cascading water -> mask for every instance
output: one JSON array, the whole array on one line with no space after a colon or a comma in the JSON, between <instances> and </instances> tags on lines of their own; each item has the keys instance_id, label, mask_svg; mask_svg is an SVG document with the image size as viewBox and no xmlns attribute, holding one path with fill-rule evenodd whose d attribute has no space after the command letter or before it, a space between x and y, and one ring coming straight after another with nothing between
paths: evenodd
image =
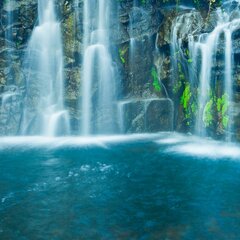
<instances>
[{"instance_id":1,"label":"cascading water","mask_svg":"<svg viewBox=\"0 0 240 240\"><path fill-rule=\"evenodd\" d=\"M184 14L177 17L172 26L171 33L171 44L170 48L172 59L171 63L174 70L171 81L173 85L174 83L177 78L178 69L178 65L181 64L181 59L183 58L182 45L182 41L186 35L187 35L190 30L189 28L191 25L190 26L191 13L187 13L186 16Z\"/></svg>"},{"instance_id":2,"label":"cascading water","mask_svg":"<svg viewBox=\"0 0 240 240\"><path fill-rule=\"evenodd\" d=\"M206 106L210 99L210 88L211 78L212 74L211 74L214 58L212 57L216 55L216 51L219 35L219 29L215 29L210 35L201 35L199 39L199 41L194 44L194 51L200 50L202 61L200 74L199 79L199 87L198 106L198 110L196 124L196 133L202 136L206 136L206 133L204 117L206 109ZM195 58L193 61L194 61L195 64Z\"/></svg>"},{"instance_id":3,"label":"cascading water","mask_svg":"<svg viewBox=\"0 0 240 240\"><path fill-rule=\"evenodd\" d=\"M114 133L116 130L116 112L114 107L116 98L116 73L110 51L110 45L109 24L111 21L111 1L101 0L84 0L84 48L83 71L82 89L81 110L81 127L80 134L83 135L99 134Z\"/></svg>"},{"instance_id":4,"label":"cascading water","mask_svg":"<svg viewBox=\"0 0 240 240\"><path fill-rule=\"evenodd\" d=\"M233 57L232 42L232 33L240 27L240 15L238 19L231 20L231 12L224 12L220 9L217 11L218 15L218 21L217 25L214 30L210 33L206 35L200 35L198 41L194 43L192 50L196 53L198 50L201 54L202 62L201 66L200 77L200 84L198 102L198 111L196 125L196 129L197 133L201 135L206 136L206 132L204 122L204 117L207 105L207 104L211 104L211 81L213 77L213 70L212 72L213 64L217 58L217 53L219 46L219 42L222 34L224 37L224 41L223 45L225 50L224 55L225 68L224 71L224 93L222 93L226 96L228 103L228 108L225 119L224 119L226 127L226 139L231 140L232 123L231 102L233 99L233 92L232 85L233 87L232 70L234 67ZM192 54L193 56L196 54Z\"/></svg>"},{"instance_id":5,"label":"cascading water","mask_svg":"<svg viewBox=\"0 0 240 240\"><path fill-rule=\"evenodd\" d=\"M27 75L27 93L22 124L22 135L33 135L56 136L69 134L70 130L68 113L64 107L64 87L63 64L63 56L61 38L60 22L56 19L54 7L54 0L38 0L38 19L39 23L33 31L28 48L28 53L25 60L27 65L26 73Z\"/></svg>"},{"instance_id":6,"label":"cascading water","mask_svg":"<svg viewBox=\"0 0 240 240\"><path fill-rule=\"evenodd\" d=\"M240 17L239 2L234 1L230 2L223 3L223 7L229 6L227 10L218 9L216 12L217 21L217 25L212 32L206 33L198 34L199 30L203 27L203 22L199 13L192 12L182 15L177 18L172 30L172 43L171 54L175 60L173 62L173 69L178 69L179 65L186 66L183 61L185 53L183 50L183 43L187 38L189 51L188 55L189 61L187 68L187 72L190 84L193 86L199 80L198 89L198 105L196 117L195 128L196 134L203 136L207 136L207 123L209 115L209 111L212 111L214 90L212 86L214 85L215 74L213 67L215 66L218 59L221 45L224 50L223 52L225 66L223 70L224 74L223 92L221 97L224 98L226 111L221 121L225 128L225 136L227 140L231 140L233 120L232 117L231 101L233 100L233 71L234 67L232 43L232 35L240 26ZM194 13L199 25L198 27L188 21L192 21ZM196 33L192 31L191 26L194 26ZM172 79L176 79L175 75ZM196 34L199 37L196 39Z\"/></svg>"}]
</instances>

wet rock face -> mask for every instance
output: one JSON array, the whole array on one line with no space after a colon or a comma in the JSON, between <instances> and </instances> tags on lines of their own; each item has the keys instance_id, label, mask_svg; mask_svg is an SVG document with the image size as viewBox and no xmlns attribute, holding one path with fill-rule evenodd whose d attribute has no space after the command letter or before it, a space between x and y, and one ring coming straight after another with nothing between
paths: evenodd
<instances>
[{"instance_id":1,"label":"wet rock face","mask_svg":"<svg viewBox=\"0 0 240 240\"><path fill-rule=\"evenodd\" d=\"M22 108L25 92L25 75L23 67L23 59L26 53L26 47L37 19L37 0L24 0L20 1L1 1L0 12L1 27L0 28L0 107L0 135L15 135L19 133L19 129L21 122Z\"/></svg>"},{"instance_id":2,"label":"wet rock face","mask_svg":"<svg viewBox=\"0 0 240 240\"><path fill-rule=\"evenodd\" d=\"M169 99L147 99L145 100L131 100L127 102L122 104L123 124L123 132L128 133L141 133L143 132L148 133L152 133L162 131L173 131L173 102Z\"/></svg>"},{"instance_id":3,"label":"wet rock face","mask_svg":"<svg viewBox=\"0 0 240 240\"><path fill-rule=\"evenodd\" d=\"M146 113L146 128L147 132L151 132L166 131L172 131L173 129L173 117L174 109L173 102L169 99L161 99L159 100L155 100L150 102L147 108Z\"/></svg>"},{"instance_id":4,"label":"wet rock face","mask_svg":"<svg viewBox=\"0 0 240 240\"><path fill-rule=\"evenodd\" d=\"M11 85L6 87L5 86L4 92L5 93L0 95L0 102L1 106L0 111L0 135L14 135L18 134L19 129L21 121L21 117L23 100L23 89L18 88L17 86Z\"/></svg>"},{"instance_id":5,"label":"wet rock face","mask_svg":"<svg viewBox=\"0 0 240 240\"><path fill-rule=\"evenodd\" d=\"M37 11L37 0L29 1L31 0L25 0L21 1L11 1L10 6L6 0L0 9L1 22L0 33L0 87L11 84L15 84L19 86L24 84L24 75L22 67L22 60L25 53L27 43L31 35L32 30L36 21Z\"/></svg>"},{"instance_id":6,"label":"wet rock face","mask_svg":"<svg viewBox=\"0 0 240 240\"><path fill-rule=\"evenodd\" d=\"M128 52L125 54L127 55L123 70L122 81L123 95L127 97L131 96L132 97L142 97L144 93L147 89L150 89L149 85L151 85L151 70L154 65L154 57L153 59L155 49L154 46L154 38L146 36L140 40L136 39L129 44L133 46L128 47Z\"/></svg>"},{"instance_id":7,"label":"wet rock face","mask_svg":"<svg viewBox=\"0 0 240 240\"><path fill-rule=\"evenodd\" d=\"M115 11L110 14L116 14L115 21L111 23L111 51L113 55L114 63L118 66L121 82L119 86L121 93L118 100L139 99L125 104L124 108L125 132L151 132L172 130L173 104L175 108L175 115L174 130L180 130L185 132L189 130L185 125L186 121L180 99L184 91L184 84L191 80L186 77L177 87L172 84L172 75L181 75L174 70L171 63L173 59L170 52L172 27L176 17L182 17L182 25L186 29L179 29L177 35L183 39L182 47L184 52L188 45L188 33L193 33L196 38L203 32L211 32L216 25L217 15L214 11L210 14L207 22L203 21L208 14L208 1L198 1L200 6L196 6L196 1L180 1L184 6L176 6L176 0L164 1L152 0L140 1L133 7L133 0L119 0L113 3ZM7 7L6 1L0 1L0 89L1 99L7 96L2 93L10 94L1 111L0 120L0 134L16 134L21 123L21 105L26 103L24 99L26 86L26 81L28 73L24 71L24 57L27 53L26 48L33 29L37 22L37 0L16 0L11 8ZM78 124L80 118L79 105L81 82L81 73L83 53L83 0L60 0L55 2L62 29L62 37L64 53L65 97L65 103L71 115L72 129L77 132ZM235 124L237 133L240 137L240 124L238 108L240 100L240 69L238 65L240 57L240 29L233 33L234 60L236 64L234 79ZM220 93L223 85L222 77L224 73L224 64L222 57L224 49L220 42L219 51L219 58L213 69L218 77L217 81L217 88ZM8 19L10 13L13 17L11 26L9 26ZM34 99L37 99L37 93L33 93L33 111L34 109ZM189 6L197 7L200 11L189 9ZM238 17L234 10L230 18ZM177 94L172 93L175 87L179 88ZM168 96L173 100L174 104L168 99L161 99ZM161 91L156 86L156 82L160 83ZM153 76L156 71L158 75L158 80ZM16 86L8 90L5 86ZM10 36L8 33L8 29L12 29Z\"/></svg>"},{"instance_id":8,"label":"wet rock face","mask_svg":"<svg viewBox=\"0 0 240 240\"><path fill-rule=\"evenodd\" d=\"M193 35L194 41L198 41L199 37L212 32L216 26L219 19L219 12L213 9L210 13L208 11L202 12L194 10L178 13L174 18L172 31L175 30L175 35L182 40L178 42L179 48L176 55L171 54L171 62L177 61L178 65L174 68L172 64L170 67L170 72L164 76L176 76L173 78L175 82L172 87L173 91L171 96L174 100L175 106L175 128L179 131L194 133L195 129L194 127L196 120L196 114L193 110L197 101L199 82L199 76L192 80L189 71L192 60L190 55L189 57L189 46L190 42L189 35ZM226 48L224 34L220 34L218 41L218 45L214 57L211 72L212 76L210 84L213 92L211 98L213 105L211 112L211 116L213 119L208 127L206 123L206 131L209 137L210 136L217 139L224 139L229 130L223 123L223 115L217 108L217 101L221 101L219 99L223 98L225 85L224 81L225 71L225 63L224 58ZM232 36L233 57L235 65L233 69L233 102L228 103L232 105L233 127L231 130L232 139L239 138L239 114L238 110L239 102L239 78L240 70L238 66L239 58L239 30L237 27ZM160 50L169 49L172 43L169 40L169 32L160 30L158 43ZM186 97L188 83L192 84L189 95L191 99L188 103L188 106L183 107L184 96ZM232 20L240 17L238 15L234 10L230 16L231 21ZM165 21L173 12L165 12ZM197 75L202 70L197 65L195 68ZM179 26L175 25L179 22Z\"/></svg>"},{"instance_id":9,"label":"wet rock face","mask_svg":"<svg viewBox=\"0 0 240 240\"><path fill-rule=\"evenodd\" d=\"M154 66L154 59L156 50L155 46L156 38L160 25L163 20L163 16L155 1L146 1L146 5L140 2L134 6L133 1L122 1L119 13L119 20L120 24L118 30L119 30L114 40L118 44L119 54L121 59L118 63L120 70L121 68L122 92L124 98L134 97L137 98L145 97L146 93L149 97L157 96L151 86L152 84L151 71Z\"/></svg>"}]
</instances>

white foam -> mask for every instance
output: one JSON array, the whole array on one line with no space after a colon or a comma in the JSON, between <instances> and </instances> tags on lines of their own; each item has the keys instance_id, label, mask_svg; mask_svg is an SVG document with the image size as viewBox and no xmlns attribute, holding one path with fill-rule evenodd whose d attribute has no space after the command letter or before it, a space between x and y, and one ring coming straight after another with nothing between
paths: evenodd
<instances>
[{"instance_id":1,"label":"white foam","mask_svg":"<svg viewBox=\"0 0 240 240\"><path fill-rule=\"evenodd\" d=\"M211 140L203 138L175 133L163 132L165 133L147 134L117 135L107 136L74 137L4 137L0 137L0 150L10 149L16 147L25 149L42 147L48 149L54 149L62 147L67 147L71 148L78 147L95 147L108 148L112 144L136 142L140 141L153 142L160 145L164 145L167 152L177 154L190 155L198 157L224 158L229 158L240 159L240 145L238 144L229 143ZM55 160L51 159L44 163L48 165L55 164Z\"/></svg>"},{"instance_id":2,"label":"white foam","mask_svg":"<svg viewBox=\"0 0 240 240\"><path fill-rule=\"evenodd\" d=\"M208 138L204 138L193 136L185 135L177 133L170 133L155 141L157 144L167 146L166 151L167 152L176 154L196 156L197 157L208 157L216 159L223 158L240 159L240 145L236 143L229 143L220 141L212 140Z\"/></svg>"},{"instance_id":3,"label":"white foam","mask_svg":"<svg viewBox=\"0 0 240 240\"><path fill-rule=\"evenodd\" d=\"M168 150L168 151L187 155L191 155L201 157L222 158L230 158L239 159L240 161L240 147L236 145L230 144L232 145L229 145L225 143L209 143L211 142L205 143L201 142L197 142L195 143L189 143L177 146L171 147Z\"/></svg>"},{"instance_id":4,"label":"white foam","mask_svg":"<svg viewBox=\"0 0 240 240\"><path fill-rule=\"evenodd\" d=\"M16 147L22 147L29 148L42 147L50 149L58 148L63 146L66 147L98 146L104 148L108 148L107 144L116 143L126 142L130 142L146 140L153 140L158 138L162 135L158 134L133 134L131 135L116 135L102 136L76 137L45 137L39 136L25 137L0 137L0 150L3 150L7 148Z\"/></svg>"},{"instance_id":5,"label":"white foam","mask_svg":"<svg viewBox=\"0 0 240 240\"><path fill-rule=\"evenodd\" d=\"M230 158L239 159L240 161L240 145L238 144L224 142L212 140L209 139L192 136L183 135L179 134L174 134L156 141L156 143L157 143L161 145L169 145L166 151L172 153L179 154L197 156L195 157L200 157L221 158Z\"/></svg>"}]
</instances>

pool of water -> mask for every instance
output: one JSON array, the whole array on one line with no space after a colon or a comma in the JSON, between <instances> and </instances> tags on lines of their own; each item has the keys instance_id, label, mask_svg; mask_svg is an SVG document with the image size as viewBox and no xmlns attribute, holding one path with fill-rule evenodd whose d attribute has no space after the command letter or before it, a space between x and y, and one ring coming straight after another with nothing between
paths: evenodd
<instances>
[{"instance_id":1,"label":"pool of water","mask_svg":"<svg viewBox=\"0 0 240 240\"><path fill-rule=\"evenodd\" d=\"M168 133L162 134L87 138L0 138L0 239L28 240L49 239L94 239L113 240L117 239L162 240L203 240L240 239L240 146L232 144L228 144Z\"/></svg>"}]
</instances>

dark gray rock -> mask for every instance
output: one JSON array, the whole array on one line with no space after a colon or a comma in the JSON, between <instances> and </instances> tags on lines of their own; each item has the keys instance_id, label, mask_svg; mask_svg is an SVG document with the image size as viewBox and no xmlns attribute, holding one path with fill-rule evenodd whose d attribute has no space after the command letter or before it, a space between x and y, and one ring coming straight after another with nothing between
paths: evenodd
<instances>
[{"instance_id":1,"label":"dark gray rock","mask_svg":"<svg viewBox=\"0 0 240 240\"><path fill-rule=\"evenodd\" d=\"M17 86L11 85L7 87L6 86L4 92L0 97L0 135L14 135L18 134L22 114L23 94L23 90L18 88Z\"/></svg>"},{"instance_id":2,"label":"dark gray rock","mask_svg":"<svg viewBox=\"0 0 240 240\"><path fill-rule=\"evenodd\" d=\"M143 132L148 133L152 133L162 131L173 131L173 102L169 99L160 99L154 98L156 99L134 100L127 101L121 103L122 120L123 118L122 124L123 132L128 133L141 133Z\"/></svg>"}]
</instances>

